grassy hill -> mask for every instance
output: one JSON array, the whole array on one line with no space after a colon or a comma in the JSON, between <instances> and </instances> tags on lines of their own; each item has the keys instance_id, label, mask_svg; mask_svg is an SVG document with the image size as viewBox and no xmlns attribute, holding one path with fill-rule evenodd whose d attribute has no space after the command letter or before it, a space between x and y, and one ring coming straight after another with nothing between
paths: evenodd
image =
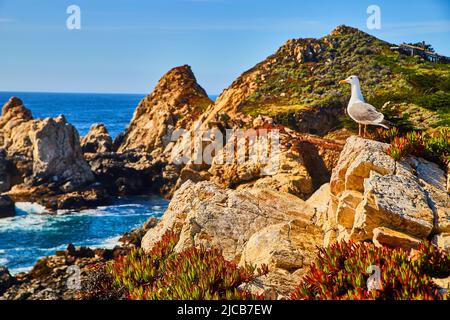
<instances>
[{"instance_id":1,"label":"grassy hill","mask_svg":"<svg viewBox=\"0 0 450 320\"><path fill-rule=\"evenodd\" d=\"M408 130L450 125L450 64L431 63L419 57L413 57L391 50L391 44L376 38L357 29L345 26L339 26L328 35L319 39L296 39L287 41L277 52L246 72L232 84L231 88L251 84L252 90L247 90L240 101L234 103L236 111L251 115L266 115L274 117L277 121L299 131L322 134L351 123L345 119L345 110L350 94L350 87L337 84L340 80L352 75L357 75L361 81L363 93L367 101L379 109L401 129ZM383 106L388 100L392 102L384 108Z\"/></svg>"}]
</instances>

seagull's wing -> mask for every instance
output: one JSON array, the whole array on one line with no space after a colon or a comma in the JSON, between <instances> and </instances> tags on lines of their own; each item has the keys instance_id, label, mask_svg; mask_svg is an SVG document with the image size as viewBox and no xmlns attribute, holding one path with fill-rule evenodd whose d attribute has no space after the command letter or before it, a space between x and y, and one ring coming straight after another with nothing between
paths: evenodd
<instances>
[{"instance_id":1,"label":"seagull's wing","mask_svg":"<svg viewBox=\"0 0 450 320\"><path fill-rule=\"evenodd\" d=\"M382 122L384 118L383 114L377 111L375 107L367 103L361 102L354 102L349 109L349 114L355 121L363 123L378 123Z\"/></svg>"}]
</instances>

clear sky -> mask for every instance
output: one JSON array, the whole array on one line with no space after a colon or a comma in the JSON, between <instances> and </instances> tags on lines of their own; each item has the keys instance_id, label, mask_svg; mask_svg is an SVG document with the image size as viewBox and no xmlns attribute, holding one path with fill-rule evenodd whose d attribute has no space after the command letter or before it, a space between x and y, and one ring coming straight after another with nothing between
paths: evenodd
<instances>
[{"instance_id":1,"label":"clear sky","mask_svg":"<svg viewBox=\"0 0 450 320\"><path fill-rule=\"evenodd\" d=\"M326 36L336 25L345 24L359 28L382 39L393 43L426 41L432 44L440 54L450 55L450 0L369 0L333 0L327 1L311 0L74 0L0 0L0 91L95 92L120 92L149 93L160 77L172 67L184 64L191 65L199 83L211 94L218 94L243 72L271 54L289 38ZM81 30L70 30L66 29L67 7L74 4L81 8ZM367 30L367 7L372 4L378 5L381 9L381 30Z\"/></svg>"}]
</instances>

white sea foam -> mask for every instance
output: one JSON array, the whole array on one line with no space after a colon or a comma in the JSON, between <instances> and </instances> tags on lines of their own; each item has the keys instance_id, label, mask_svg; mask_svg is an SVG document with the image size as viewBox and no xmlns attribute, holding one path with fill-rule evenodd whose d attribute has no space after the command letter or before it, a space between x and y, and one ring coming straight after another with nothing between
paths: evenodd
<instances>
[{"instance_id":1,"label":"white sea foam","mask_svg":"<svg viewBox=\"0 0 450 320\"><path fill-rule=\"evenodd\" d=\"M45 207L36 203L24 202L16 202L15 204L16 208L27 213L32 214L43 214L48 213L48 212Z\"/></svg>"},{"instance_id":2,"label":"white sea foam","mask_svg":"<svg viewBox=\"0 0 450 320\"><path fill-rule=\"evenodd\" d=\"M9 269L11 275L15 275L22 272L29 272L32 268L32 266L27 266L29 267L25 267L15 268Z\"/></svg>"},{"instance_id":3,"label":"white sea foam","mask_svg":"<svg viewBox=\"0 0 450 320\"><path fill-rule=\"evenodd\" d=\"M8 259L4 258L0 258L0 266L6 265L8 263Z\"/></svg>"},{"instance_id":4,"label":"white sea foam","mask_svg":"<svg viewBox=\"0 0 450 320\"><path fill-rule=\"evenodd\" d=\"M88 245L93 248L98 248L111 249L115 247L115 246L119 244L119 240L121 237L121 235L117 235L119 236L115 236L104 239L102 241Z\"/></svg>"}]
</instances>

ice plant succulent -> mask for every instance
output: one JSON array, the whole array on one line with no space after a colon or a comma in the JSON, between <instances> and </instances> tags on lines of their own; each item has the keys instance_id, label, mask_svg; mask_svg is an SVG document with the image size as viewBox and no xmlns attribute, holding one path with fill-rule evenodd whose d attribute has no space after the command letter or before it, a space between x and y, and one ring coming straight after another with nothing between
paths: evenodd
<instances>
[{"instance_id":1,"label":"ice plant succulent","mask_svg":"<svg viewBox=\"0 0 450 320\"><path fill-rule=\"evenodd\" d=\"M125 288L127 292L127 298L134 300L170 300L174 299L189 300L218 299L258 299L263 297L258 296L239 288L243 284L252 281L255 277L267 273L267 266L257 269L253 266L238 267L235 263L227 261L223 258L221 251L217 248L193 247L178 253L174 251L175 246L178 241L178 235L169 230L149 253L144 253L142 249L133 249L129 255L117 259L107 266L107 271L113 276L113 285L118 288Z\"/></svg>"},{"instance_id":2,"label":"ice plant succulent","mask_svg":"<svg viewBox=\"0 0 450 320\"><path fill-rule=\"evenodd\" d=\"M427 132L421 132L415 131L409 132L404 136L392 136L396 132L394 131L386 133L380 138L383 140L389 139L391 144L387 151L387 152L394 160L399 161L410 155L418 156L443 165L447 165L450 161L450 128L443 127L435 130L431 130Z\"/></svg>"},{"instance_id":3,"label":"ice plant succulent","mask_svg":"<svg viewBox=\"0 0 450 320\"><path fill-rule=\"evenodd\" d=\"M446 294L441 293L432 278L442 278L450 276L450 255L442 252L430 244L421 244L417 252L413 256L409 251L401 249L380 248L368 243L340 242L329 247L320 249L316 260L311 266L310 270L302 279L300 284L291 295L291 299L322 300L341 299L345 300L350 299L362 300L371 299L399 300L412 299L426 300L443 299L447 298ZM370 275L366 272L370 266L377 266L380 270L380 290L368 290L367 281Z\"/></svg>"}]
</instances>

